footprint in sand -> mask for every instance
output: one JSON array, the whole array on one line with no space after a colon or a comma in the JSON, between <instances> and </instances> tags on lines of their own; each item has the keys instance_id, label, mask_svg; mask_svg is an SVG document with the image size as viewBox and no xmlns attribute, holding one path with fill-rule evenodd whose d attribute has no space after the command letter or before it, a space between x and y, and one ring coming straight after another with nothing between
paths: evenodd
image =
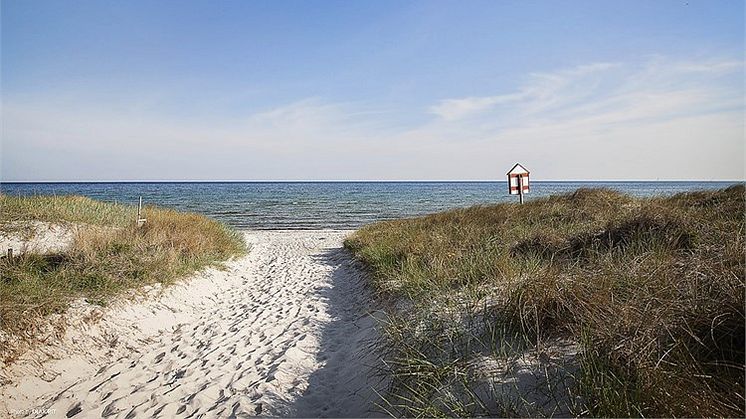
<instances>
[{"instance_id":1,"label":"footprint in sand","mask_svg":"<svg viewBox=\"0 0 746 419\"><path fill-rule=\"evenodd\" d=\"M185 315L178 324L165 324L151 335L130 327L124 329L115 319L129 317L111 307L100 322L119 338L116 346L105 351L118 351L116 357L102 355L93 376L68 371L45 388L7 396L5 386L1 395L19 406L42 407L65 413L67 417L167 417L251 415L274 416L369 416L374 411L375 393L370 387L374 359L359 336L376 337L375 321L363 322L359 330L353 322L365 316L370 297L351 258L341 247L347 231L324 231L257 231L244 233L252 249L245 257L229 262L226 270L211 270L178 288L181 292L167 290L157 302L149 303L148 315L155 316L164 309ZM200 283L208 292L191 292ZM138 321L155 321L144 317ZM137 350L125 350L126 345Z\"/></svg>"}]
</instances>

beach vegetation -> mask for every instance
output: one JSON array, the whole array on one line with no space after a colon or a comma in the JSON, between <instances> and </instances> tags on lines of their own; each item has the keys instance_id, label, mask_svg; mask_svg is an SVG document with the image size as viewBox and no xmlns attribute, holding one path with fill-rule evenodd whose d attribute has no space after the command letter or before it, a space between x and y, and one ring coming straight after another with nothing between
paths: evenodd
<instances>
[{"instance_id":1,"label":"beach vegetation","mask_svg":"<svg viewBox=\"0 0 746 419\"><path fill-rule=\"evenodd\" d=\"M157 284L167 285L191 273L208 266L216 266L222 261L245 252L246 246L240 234L224 225L202 215L153 206L145 206L144 211L147 221L141 228L136 225L137 207L103 202L80 196L42 196L20 197L0 195L0 233L21 235L27 238L35 234L34 223L43 222L68 228L72 231L72 241L66 249L52 253L26 253L0 258L0 333L4 337L0 342L0 355L6 363L17 353L18 345L10 342L30 341L37 337L41 320L50 314L63 312L73 300L82 299L96 305L105 306L115 297L128 290L135 292L143 286Z\"/></svg>"},{"instance_id":2,"label":"beach vegetation","mask_svg":"<svg viewBox=\"0 0 746 419\"><path fill-rule=\"evenodd\" d=\"M608 189L580 189L572 193L531 200L523 205L511 203L475 206L414 218L381 222L365 226L347 239L345 245L367 266L373 287L390 303L389 318L383 325L389 344L384 360L391 385L380 407L393 415L424 417L455 416L697 416L744 417L745 244L744 185L738 184L722 190L682 193L669 197L636 198Z\"/></svg>"}]
</instances>

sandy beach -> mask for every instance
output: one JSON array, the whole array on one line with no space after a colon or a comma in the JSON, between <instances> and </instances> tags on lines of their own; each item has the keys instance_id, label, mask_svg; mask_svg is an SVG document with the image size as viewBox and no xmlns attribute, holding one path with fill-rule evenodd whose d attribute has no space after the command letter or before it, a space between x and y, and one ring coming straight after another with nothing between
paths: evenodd
<instances>
[{"instance_id":1,"label":"sandy beach","mask_svg":"<svg viewBox=\"0 0 746 419\"><path fill-rule=\"evenodd\" d=\"M374 373L376 357L373 347L378 337L374 308L359 267L342 248L342 241L349 231L333 230L307 231L250 231L243 233L251 249L246 256L227 262L224 269L207 269L168 289L150 288L142 295L104 308L77 301L64 316L56 320L65 322L66 334L51 339L25 354L2 373L0 391L1 410L14 416L46 414L50 417L230 417L252 416L355 417L375 415L373 388L381 386Z\"/></svg>"}]
</instances>

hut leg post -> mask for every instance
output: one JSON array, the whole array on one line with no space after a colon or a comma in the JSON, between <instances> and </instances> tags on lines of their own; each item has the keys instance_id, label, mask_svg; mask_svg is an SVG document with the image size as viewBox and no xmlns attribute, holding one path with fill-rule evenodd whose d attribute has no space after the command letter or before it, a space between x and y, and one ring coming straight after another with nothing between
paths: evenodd
<instances>
[{"instance_id":1,"label":"hut leg post","mask_svg":"<svg viewBox=\"0 0 746 419\"><path fill-rule=\"evenodd\" d=\"M518 180L519 198L519 203L522 204L524 203L524 198L523 185L522 176L518 176Z\"/></svg>"}]
</instances>

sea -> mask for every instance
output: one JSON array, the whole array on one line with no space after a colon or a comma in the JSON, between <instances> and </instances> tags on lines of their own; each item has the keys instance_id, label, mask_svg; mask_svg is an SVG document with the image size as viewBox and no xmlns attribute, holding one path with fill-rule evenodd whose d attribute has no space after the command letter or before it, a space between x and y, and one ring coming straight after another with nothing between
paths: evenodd
<instances>
[{"instance_id":1,"label":"sea","mask_svg":"<svg viewBox=\"0 0 746 419\"><path fill-rule=\"evenodd\" d=\"M144 203L201 213L219 220L238 229L355 229L371 222L423 215L448 209L506 202L517 202L518 197L508 195L506 181L498 182L480 181L460 182L192 182L40 183L0 183L0 192L9 195L82 195L105 201L136 205L140 196ZM687 191L721 189L738 182L652 182L587 182L565 181L532 181L530 192L525 195L527 201L554 194L568 193L580 188L609 188L638 197L665 196Z\"/></svg>"}]
</instances>

